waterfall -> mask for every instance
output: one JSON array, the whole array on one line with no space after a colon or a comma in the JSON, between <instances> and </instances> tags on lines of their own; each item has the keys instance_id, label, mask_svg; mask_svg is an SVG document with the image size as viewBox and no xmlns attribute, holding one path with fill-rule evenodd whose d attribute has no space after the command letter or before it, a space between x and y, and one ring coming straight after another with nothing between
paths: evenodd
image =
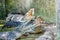
<instances>
[{"instance_id":1,"label":"waterfall","mask_svg":"<svg viewBox=\"0 0 60 40\"><path fill-rule=\"evenodd\" d=\"M59 37L60 33L60 0L55 0L56 7L56 11L57 19L57 35L56 40L60 40L60 35Z\"/></svg>"}]
</instances>

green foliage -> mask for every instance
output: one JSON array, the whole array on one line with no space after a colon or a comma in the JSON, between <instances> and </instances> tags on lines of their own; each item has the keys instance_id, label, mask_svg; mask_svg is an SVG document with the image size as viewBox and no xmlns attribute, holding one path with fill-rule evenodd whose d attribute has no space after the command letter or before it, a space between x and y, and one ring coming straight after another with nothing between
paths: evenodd
<instances>
[{"instance_id":1,"label":"green foliage","mask_svg":"<svg viewBox=\"0 0 60 40\"><path fill-rule=\"evenodd\" d=\"M6 7L6 14L8 12L9 13L13 11L16 11L18 6L17 5L17 0L7 0L5 1L6 5L5 3Z\"/></svg>"},{"instance_id":2,"label":"green foliage","mask_svg":"<svg viewBox=\"0 0 60 40\"><path fill-rule=\"evenodd\" d=\"M55 9L55 3L54 5L55 1L53 0L34 0L34 1L31 6L31 8L34 8L35 10L35 16L41 15L40 16L47 22L54 22L55 24L56 20L56 16Z\"/></svg>"},{"instance_id":3,"label":"green foliage","mask_svg":"<svg viewBox=\"0 0 60 40\"><path fill-rule=\"evenodd\" d=\"M0 1L0 19L4 19L5 13L5 5L4 7L5 3L5 2L1 0Z\"/></svg>"}]
</instances>

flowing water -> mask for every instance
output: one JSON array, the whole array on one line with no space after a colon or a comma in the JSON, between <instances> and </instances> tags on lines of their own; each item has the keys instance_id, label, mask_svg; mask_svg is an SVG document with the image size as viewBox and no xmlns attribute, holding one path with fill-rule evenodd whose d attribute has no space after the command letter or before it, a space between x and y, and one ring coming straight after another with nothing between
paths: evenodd
<instances>
[{"instance_id":1,"label":"flowing water","mask_svg":"<svg viewBox=\"0 0 60 40\"><path fill-rule=\"evenodd\" d=\"M60 33L60 0L55 0L56 9L57 21L57 30L56 28L57 32L56 30L57 35L56 40L60 40L60 35L59 37Z\"/></svg>"}]
</instances>

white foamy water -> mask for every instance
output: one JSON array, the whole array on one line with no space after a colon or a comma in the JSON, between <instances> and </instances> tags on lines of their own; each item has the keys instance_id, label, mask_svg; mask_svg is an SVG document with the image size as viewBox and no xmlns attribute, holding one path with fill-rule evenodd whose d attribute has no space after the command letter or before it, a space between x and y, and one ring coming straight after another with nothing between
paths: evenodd
<instances>
[{"instance_id":1,"label":"white foamy water","mask_svg":"<svg viewBox=\"0 0 60 40\"><path fill-rule=\"evenodd\" d=\"M57 19L57 28L55 29L56 31L56 35L57 33L56 38L55 40L60 40L60 0L55 0L55 5L56 9Z\"/></svg>"}]
</instances>

